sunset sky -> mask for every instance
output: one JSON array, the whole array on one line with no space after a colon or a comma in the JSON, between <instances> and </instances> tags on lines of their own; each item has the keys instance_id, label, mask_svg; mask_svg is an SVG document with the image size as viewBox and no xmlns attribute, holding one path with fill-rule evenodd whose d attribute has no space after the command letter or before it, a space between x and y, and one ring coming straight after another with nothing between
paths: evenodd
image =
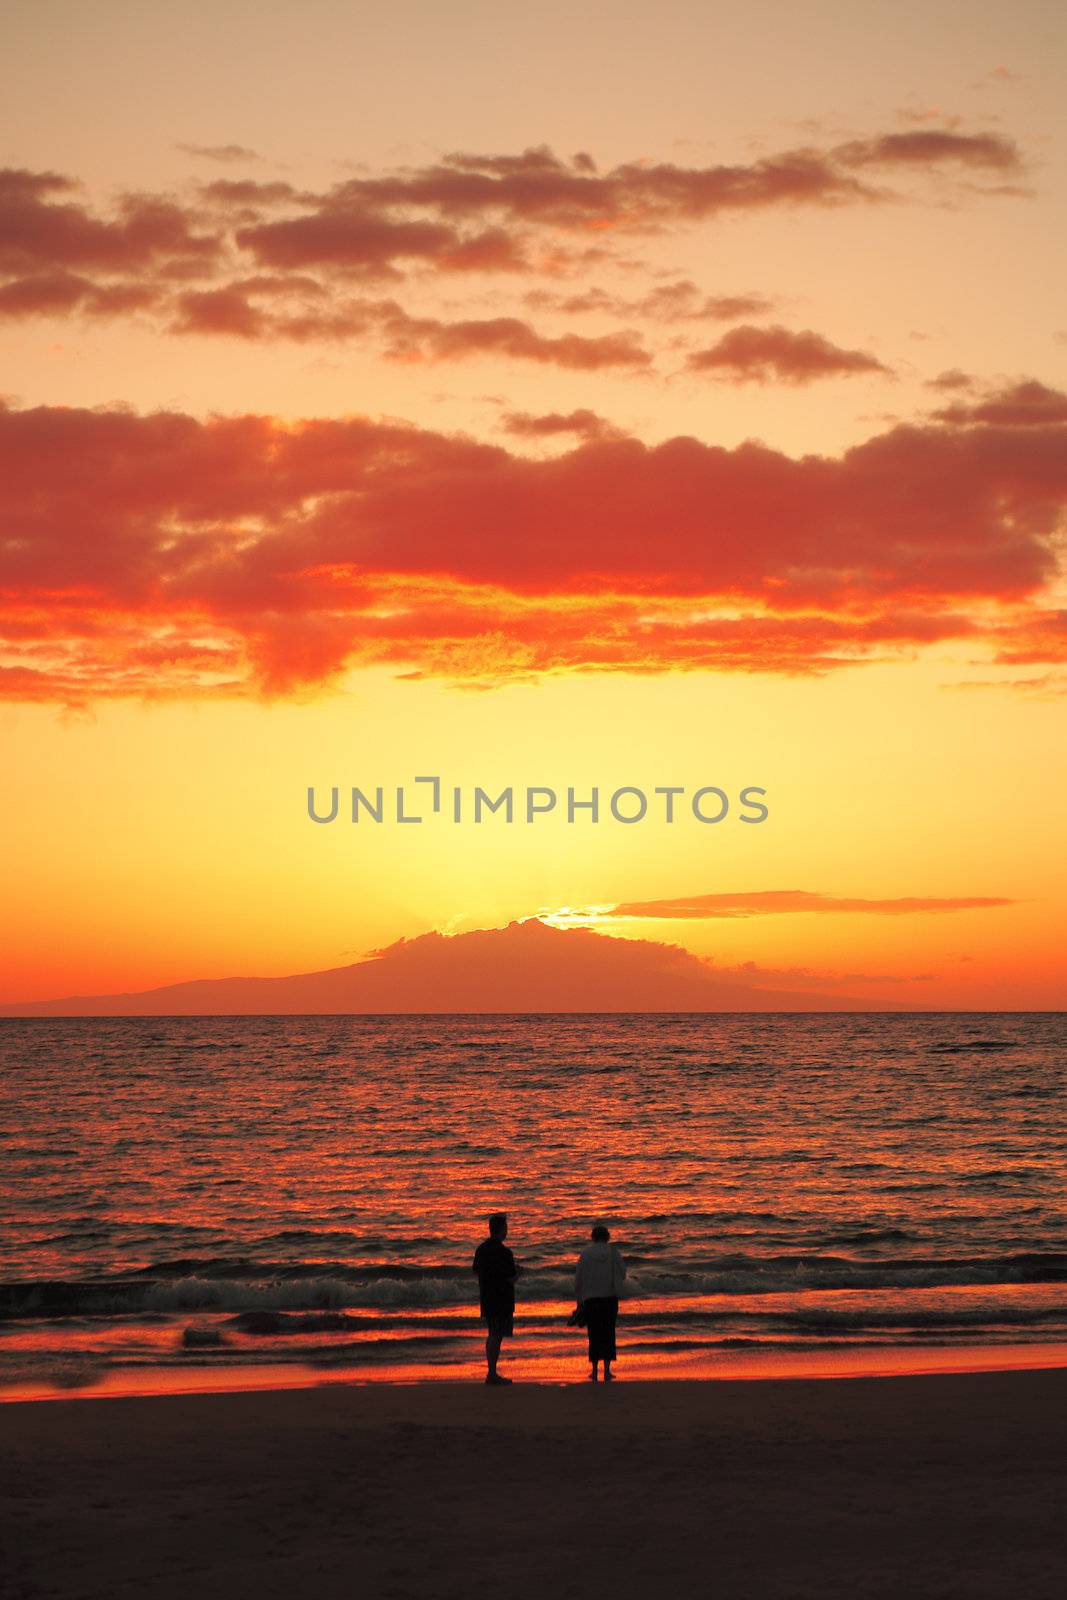
<instances>
[{"instance_id":1,"label":"sunset sky","mask_svg":"<svg viewBox=\"0 0 1067 1600\"><path fill-rule=\"evenodd\" d=\"M16 0L5 8L0 191L0 724L5 758L1 1001L138 989L187 979L321 970L433 930L455 935L530 918L685 947L734 982L876 1006L1056 1009L1064 1005L1067 596L1062 567L1067 477L1067 191L1063 21L1046 0L920 6L773 3L399 4ZM316 826L306 815L306 787L406 785L437 773L445 786L598 788L765 788L766 823L524 821Z\"/></svg>"}]
</instances>

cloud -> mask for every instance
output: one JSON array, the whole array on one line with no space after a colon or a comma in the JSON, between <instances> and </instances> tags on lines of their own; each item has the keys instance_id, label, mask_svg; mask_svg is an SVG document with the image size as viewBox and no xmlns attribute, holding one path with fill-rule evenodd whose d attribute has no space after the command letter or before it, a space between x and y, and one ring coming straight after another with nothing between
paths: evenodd
<instances>
[{"instance_id":1,"label":"cloud","mask_svg":"<svg viewBox=\"0 0 1067 1600\"><path fill-rule=\"evenodd\" d=\"M1056 699L1067 692L1067 673L1053 671L1026 678L972 679L943 684L942 687L955 690L986 690L990 689L1007 690L1013 693L1020 692L1040 698Z\"/></svg>"},{"instance_id":2,"label":"cloud","mask_svg":"<svg viewBox=\"0 0 1067 1600\"><path fill-rule=\"evenodd\" d=\"M270 325L268 317L256 307L241 285L233 284L209 290L187 291L178 298L174 331L184 333L219 333L251 339L261 338Z\"/></svg>"},{"instance_id":3,"label":"cloud","mask_svg":"<svg viewBox=\"0 0 1067 1600\"><path fill-rule=\"evenodd\" d=\"M441 270L518 271L528 267L520 242L501 229L494 228L467 235L440 221L393 218L371 210L340 206L324 206L307 216L281 219L236 229L235 243L262 266L279 269L325 267L372 278L397 277L399 263L432 263Z\"/></svg>"},{"instance_id":4,"label":"cloud","mask_svg":"<svg viewBox=\"0 0 1067 1600\"><path fill-rule=\"evenodd\" d=\"M1017 619L1014 624L995 629L991 635L995 662L1012 665L1027 665L1067 662L1067 609L1044 609L1035 606L1028 609L1026 615Z\"/></svg>"},{"instance_id":5,"label":"cloud","mask_svg":"<svg viewBox=\"0 0 1067 1600\"><path fill-rule=\"evenodd\" d=\"M217 203L223 211L235 207L235 215L243 221L255 215L258 208L299 201L299 191L287 182L280 180L263 181L246 179L218 179L200 186L200 194L208 200Z\"/></svg>"},{"instance_id":6,"label":"cloud","mask_svg":"<svg viewBox=\"0 0 1067 1600\"><path fill-rule=\"evenodd\" d=\"M50 316L76 307L88 315L111 317L154 306L159 296L152 287L135 284L96 285L92 281L74 274L58 272L11 280L0 287L0 317L22 318L33 315Z\"/></svg>"},{"instance_id":7,"label":"cloud","mask_svg":"<svg viewBox=\"0 0 1067 1600\"><path fill-rule=\"evenodd\" d=\"M996 134L962 134L953 130L925 128L921 130L884 134L871 139L852 141L836 148L834 156L846 167L883 166L934 167L955 165L998 173L1022 171L1022 160L1017 144L1012 140Z\"/></svg>"},{"instance_id":8,"label":"cloud","mask_svg":"<svg viewBox=\"0 0 1067 1600\"><path fill-rule=\"evenodd\" d=\"M191 156L221 163L257 161L263 159L253 150L236 143L211 146L180 142L175 147L181 151Z\"/></svg>"},{"instance_id":9,"label":"cloud","mask_svg":"<svg viewBox=\"0 0 1067 1600\"><path fill-rule=\"evenodd\" d=\"M700 320L731 321L747 316L760 315L772 309L774 302L758 294L710 295L702 292L689 279L658 285L640 298L628 298L595 286L572 294L562 294L542 289L531 290L525 298L531 306L571 315L606 314L667 322Z\"/></svg>"},{"instance_id":10,"label":"cloud","mask_svg":"<svg viewBox=\"0 0 1067 1600\"><path fill-rule=\"evenodd\" d=\"M706 219L730 211L754 210L782 204L834 204L874 198L877 193L835 162L833 156L812 150L789 151L748 164L687 168L671 163L630 162L601 174L586 163L567 163L544 146L513 156L451 154L435 165L381 177L351 179L332 190L328 203L336 210L414 208L454 219L493 215L515 223L573 230L609 226L632 231L665 221Z\"/></svg>"},{"instance_id":11,"label":"cloud","mask_svg":"<svg viewBox=\"0 0 1067 1600\"><path fill-rule=\"evenodd\" d=\"M197 232L195 219L178 204L159 196L132 194L121 196L114 219L102 220L69 197L76 187L73 181L56 174L7 169L0 172L0 271L15 277L35 274L98 269L109 272L141 271L176 261L208 266L218 254L219 240L214 234Z\"/></svg>"},{"instance_id":12,"label":"cloud","mask_svg":"<svg viewBox=\"0 0 1067 1600\"><path fill-rule=\"evenodd\" d=\"M0 287L0 315L15 317L38 314L49 315L69 309L83 300L91 292L92 286L88 280L69 273L56 272L12 280Z\"/></svg>"},{"instance_id":13,"label":"cloud","mask_svg":"<svg viewBox=\"0 0 1067 1600\"><path fill-rule=\"evenodd\" d=\"M926 386L940 390L951 391L963 390L973 388L976 380L969 374L959 369L951 369L942 372L933 378L926 381Z\"/></svg>"},{"instance_id":14,"label":"cloud","mask_svg":"<svg viewBox=\"0 0 1067 1600\"><path fill-rule=\"evenodd\" d=\"M856 177L856 168L875 167L933 171L963 167L1000 173L1021 171L1023 163L1017 145L1003 136L925 129L914 132L882 134L824 150L808 147L780 152L749 163L689 167L654 161L623 163L603 173L588 159L568 164L545 146L528 149L519 156L452 154L435 164L395 174L351 180L331 192L330 203L336 207L413 208L455 219L492 215L517 223L574 230L592 227L638 231L669 222L706 220L730 213L801 204L821 206L885 201L892 193Z\"/></svg>"},{"instance_id":15,"label":"cloud","mask_svg":"<svg viewBox=\"0 0 1067 1600\"><path fill-rule=\"evenodd\" d=\"M297 693L333 684L348 667L385 662L408 674L482 684L564 670L822 672L955 639L1004 663L1053 665L1067 657L1067 615L1051 601L1067 488L1067 425L895 427L836 457L788 456L752 441L730 450L681 437L653 446L579 422L576 447L545 457L407 425L360 418L195 417L178 412L0 407L0 465L8 517L0 547L0 664L9 696L83 702L105 695Z\"/></svg>"},{"instance_id":16,"label":"cloud","mask_svg":"<svg viewBox=\"0 0 1067 1600\"><path fill-rule=\"evenodd\" d=\"M627 331L596 337L567 334L556 337L546 337L518 318L502 317L445 322L434 319L393 319L394 335L387 353L397 359L427 358L435 360L449 360L473 355L496 354L572 369L588 371L620 367L634 369L648 368L652 360L636 334Z\"/></svg>"},{"instance_id":17,"label":"cloud","mask_svg":"<svg viewBox=\"0 0 1067 1600\"><path fill-rule=\"evenodd\" d=\"M972 424L1006 427L1040 427L1067 423L1067 393L1050 388L1035 380L1026 380L990 393L985 398L968 403L955 403L932 413L937 420L959 425Z\"/></svg>"},{"instance_id":18,"label":"cloud","mask_svg":"<svg viewBox=\"0 0 1067 1600\"><path fill-rule=\"evenodd\" d=\"M189 290L177 297L174 333L235 336L251 340L287 338L303 342L326 338L336 341L369 336L383 342L385 355L395 361L448 361L490 355L583 371L617 368L648 369L652 359L635 333L624 331L593 337L570 333L555 337L543 335L522 319L507 317L449 321L411 316L393 300L329 299L312 279L291 278L241 280L209 290Z\"/></svg>"},{"instance_id":19,"label":"cloud","mask_svg":"<svg viewBox=\"0 0 1067 1600\"><path fill-rule=\"evenodd\" d=\"M356 337L396 337L417 324L394 300L332 295L314 279L303 274L263 275L232 281L210 289L191 289L178 294L173 303L172 333L236 337L249 340L342 341Z\"/></svg>"},{"instance_id":20,"label":"cloud","mask_svg":"<svg viewBox=\"0 0 1067 1600\"><path fill-rule=\"evenodd\" d=\"M188 292L221 296L236 282L259 274L313 275L320 293L344 301L355 284L382 283L487 274L556 279L605 265L633 265L619 245L642 234L705 224L776 208L881 204L907 195L886 185L885 173L924 177L936 172L1015 174L1023 164L1014 144L998 136L925 129L876 136L827 149L789 149L750 162L696 166L650 161L625 162L603 171L585 151L567 161L542 145L515 155L453 154L421 167L351 177L320 191L299 189L283 180L221 179L195 186L193 199L150 193L123 194L105 212L88 202L74 179L54 172L0 170L0 273L8 278L7 316L95 313L99 296L140 289L138 308L155 307L161 328L184 334L194 326L235 337L334 338L347 315L341 306L304 321L302 334L294 334L283 319L223 301L175 304L170 292L178 283ZM685 320L727 321L766 314L772 303L759 293L705 295L686 278L627 297L594 288L556 297L560 307L666 322ZM244 146L183 144L184 152L216 164L259 159ZM43 295L64 274L91 278L92 292Z\"/></svg>"},{"instance_id":21,"label":"cloud","mask_svg":"<svg viewBox=\"0 0 1067 1600\"><path fill-rule=\"evenodd\" d=\"M544 438L572 435L586 440L618 435L619 431L591 409L579 408L567 414L551 413L538 415L522 412L508 411L502 417L502 426L507 433L526 438Z\"/></svg>"},{"instance_id":22,"label":"cloud","mask_svg":"<svg viewBox=\"0 0 1067 1600\"><path fill-rule=\"evenodd\" d=\"M864 914L890 916L961 911L1008 906L1017 902L999 897L909 897L882 899L836 896L797 890L778 890L741 893L723 893L689 896L655 901L619 903L610 909L610 917L617 919L653 919L672 920L738 918L785 914Z\"/></svg>"},{"instance_id":23,"label":"cloud","mask_svg":"<svg viewBox=\"0 0 1067 1600\"><path fill-rule=\"evenodd\" d=\"M821 335L809 330L793 332L781 326L761 327L742 325L731 330L714 346L691 354L685 363L688 371L722 376L730 381L767 383L775 380L793 384L806 384L819 379L862 372L890 373L890 369L870 354L838 347Z\"/></svg>"}]
</instances>

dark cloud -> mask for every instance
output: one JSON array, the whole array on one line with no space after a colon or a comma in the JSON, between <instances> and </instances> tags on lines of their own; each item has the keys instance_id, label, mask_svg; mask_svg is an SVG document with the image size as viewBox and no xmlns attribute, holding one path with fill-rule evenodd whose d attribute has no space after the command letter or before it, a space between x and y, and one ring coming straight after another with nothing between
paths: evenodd
<instances>
[{"instance_id":1,"label":"dark cloud","mask_svg":"<svg viewBox=\"0 0 1067 1600\"><path fill-rule=\"evenodd\" d=\"M783 204L837 204L877 198L877 192L826 154L810 150L790 151L749 164L689 168L670 163L624 163L602 174L561 161L545 146L517 156L451 155L435 166L389 176L353 179L333 190L330 201L335 208L419 209L457 220L492 214L523 225L537 224L566 229L597 227L639 229L669 221L697 221L732 211L756 210Z\"/></svg>"},{"instance_id":2,"label":"dark cloud","mask_svg":"<svg viewBox=\"0 0 1067 1600\"><path fill-rule=\"evenodd\" d=\"M128 283L99 284L77 275L59 272L11 280L0 287L0 317L21 318L33 315L51 316L76 309L90 316L111 317L152 307L159 302L159 293L153 286Z\"/></svg>"},{"instance_id":3,"label":"dark cloud","mask_svg":"<svg viewBox=\"0 0 1067 1600\"><path fill-rule=\"evenodd\" d=\"M270 320L253 303L246 291L240 285L229 285L210 290L189 291L179 296L174 327L176 332L222 334L251 339L261 338L270 329Z\"/></svg>"},{"instance_id":4,"label":"dark cloud","mask_svg":"<svg viewBox=\"0 0 1067 1600\"><path fill-rule=\"evenodd\" d=\"M115 217L105 221L68 197L74 184L54 174L35 174L10 170L0 173L0 271L14 277L93 269L111 272L148 271L171 259L193 260L206 268L217 256L221 243L216 235L197 231L197 221L177 203L157 196L132 194L121 197Z\"/></svg>"},{"instance_id":5,"label":"dark cloud","mask_svg":"<svg viewBox=\"0 0 1067 1600\"><path fill-rule=\"evenodd\" d=\"M546 438L570 435L585 439L595 439L617 434L618 430L592 410L581 408L566 414L557 413L535 414L511 411L504 414L502 422L505 431L519 437L534 438Z\"/></svg>"},{"instance_id":6,"label":"dark cloud","mask_svg":"<svg viewBox=\"0 0 1067 1600\"><path fill-rule=\"evenodd\" d=\"M300 193L290 184L283 181L230 180L220 179L201 186L200 193L207 198L224 206L249 207L262 207L298 201Z\"/></svg>"},{"instance_id":7,"label":"dark cloud","mask_svg":"<svg viewBox=\"0 0 1067 1600\"><path fill-rule=\"evenodd\" d=\"M819 379L865 372L890 373L890 369L869 353L838 347L821 335L809 330L794 332L780 326L761 327L742 325L731 330L712 347L691 354L686 361L686 370L720 376L734 382L782 382L794 384L805 384Z\"/></svg>"},{"instance_id":8,"label":"dark cloud","mask_svg":"<svg viewBox=\"0 0 1067 1600\"><path fill-rule=\"evenodd\" d=\"M932 388L945 391L957 391L973 388L976 381L972 376L959 369L951 369L942 372L933 378L926 381L926 386Z\"/></svg>"},{"instance_id":9,"label":"dark cloud","mask_svg":"<svg viewBox=\"0 0 1067 1600\"><path fill-rule=\"evenodd\" d=\"M1023 164L1018 147L1013 140L991 133L965 134L946 129L925 128L921 130L884 134L870 139L853 141L837 147L833 155L846 167L878 166L935 167L955 165L998 173L1021 171Z\"/></svg>"},{"instance_id":10,"label":"dark cloud","mask_svg":"<svg viewBox=\"0 0 1067 1600\"><path fill-rule=\"evenodd\" d=\"M89 280L70 273L56 272L14 279L0 286L0 316L20 317L38 314L51 315L69 310L84 300L93 287Z\"/></svg>"},{"instance_id":11,"label":"dark cloud","mask_svg":"<svg viewBox=\"0 0 1067 1600\"><path fill-rule=\"evenodd\" d=\"M1036 427L1067 422L1067 393L1050 388L1035 380L1027 380L992 392L985 397L971 402L957 402L933 413L938 420L959 425L966 424L992 425L1000 427Z\"/></svg>"},{"instance_id":12,"label":"dark cloud","mask_svg":"<svg viewBox=\"0 0 1067 1600\"><path fill-rule=\"evenodd\" d=\"M417 219L395 220L371 210L336 206L323 208L309 215L273 221L237 229L235 242L259 263L272 268L328 267L368 277L396 277L399 263L427 262L443 270L520 271L528 265L519 242L499 227L466 236L444 222Z\"/></svg>"},{"instance_id":13,"label":"dark cloud","mask_svg":"<svg viewBox=\"0 0 1067 1600\"><path fill-rule=\"evenodd\" d=\"M444 275L523 273L543 279L635 264L619 246L635 236L779 207L872 204L903 197L865 171L1014 173L1022 166L1014 144L997 136L925 129L819 149L790 149L750 162L696 166L636 160L601 171L588 152L563 160L544 145L515 154L454 154L422 167L349 178L320 192L298 189L283 180L224 179L197 186L195 204L159 194L126 194L105 212L87 202L69 176L15 169L0 172L0 273L8 278L7 316L93 311L91 295L60 287L63 275L89 278L100 293L137 285L143 296L129 305L157 305L164 327L183 333L198 328L239 337L337 337L349 313L334 306L331 314L266 315L245 296L243 306L226 282L270 274L313 276L323 292L344 300L355 281L384 282ZM765 315L772 303L759 293L707 295L683 278L629 298L593 288L555 297L558 308L578 314L593 310L669 323L679 320L729 321ZM183 145L187 152L219 163L257 158L239 145ZM175 284L203 298L166 304L166 291Z\"/></svg>"},{"instance_id":14,"label":"dark cloud","mask_svg":"<svg viewBox=\"0 0 1067 1600\"><path fill-rule=\"evenodd\" d=\"M397 361L448 361L490 355L583 371L617 368L639 370L650 367L652 359L637 335L627 331L593 337L570 333L555 337L543 335L523 320L507 317L450 321L410 316L394 300L326 299L312 280L309 292L301 279L250 279L207 290L190 290L178 296L172 330L178 333L236 336L247 339L342 340L361 337L383 345L386 356Z\"/></svg>"}]
</instances>

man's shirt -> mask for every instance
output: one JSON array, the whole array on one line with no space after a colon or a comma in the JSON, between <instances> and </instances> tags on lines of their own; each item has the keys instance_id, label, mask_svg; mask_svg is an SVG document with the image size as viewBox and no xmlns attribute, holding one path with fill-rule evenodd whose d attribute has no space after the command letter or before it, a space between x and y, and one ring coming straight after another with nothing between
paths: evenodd
<instances>
[{"instance_id":1,"label":"man's shirt","mask_svg":"<svg viewBox=\"0 0 1067 1600\"><path fill-rule=\"evenodd\" d=\"M513 1312L515 1302L514 1279L517 1271L513 1253L499 1240L488 1238L479 1245L473 1258L473 1271L478 1275L480 1291L480 1308L483 1316L496 1316Z\"/></svg>"}]
</instances>

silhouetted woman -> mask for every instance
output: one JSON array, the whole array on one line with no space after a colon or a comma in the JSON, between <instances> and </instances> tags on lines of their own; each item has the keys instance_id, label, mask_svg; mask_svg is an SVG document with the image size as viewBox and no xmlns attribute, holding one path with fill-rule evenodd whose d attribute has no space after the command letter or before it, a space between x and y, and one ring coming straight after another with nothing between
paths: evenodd
<instances>
[{"instance_id":1,"label":"silhouetted woman","mask_svg":"<svg viewBox=\"0 0 1067 1600\"><path fill-rule=\"evenodd\" d=\"M592 1228L590 1243L581 1250L576 1269L576 1298L584 1317L588 1335L588 1352L591 1365L590 1380L598 1381L598 1364L603 1362L605 1380L612 1380L611 1362L616 1359L616 1326L619 1304L619 1294L626 1277L626 1268L618 1248L610 1243L610 1233L606 1226L599 1224Z\"/></svg>"}]
</instances>

